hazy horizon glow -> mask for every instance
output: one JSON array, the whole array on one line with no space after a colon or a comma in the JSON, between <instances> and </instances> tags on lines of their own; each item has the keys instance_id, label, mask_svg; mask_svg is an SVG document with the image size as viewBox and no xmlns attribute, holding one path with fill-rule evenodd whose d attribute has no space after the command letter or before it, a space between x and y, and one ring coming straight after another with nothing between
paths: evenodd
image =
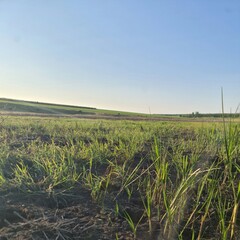
<instances>
[{"instance_id":1,"label":"hazy horizon glow","mask_svg":"<svg viewBox=\"0 0 240 240\"><path fill-rule=\"evenodd\" d=\"M0 97L46 102L77 105L116 110L149 113L189 113L197 111L205 113L212 112L221 112L221 86L224 91L225 110L234 112L240 102L240 1L213 0L191 1L186 0L156 1L130 1L90 0L76 1L56 0L48 1L13 0L9 1L3 0L0 5Z\"/></svg>"}]
</instances>

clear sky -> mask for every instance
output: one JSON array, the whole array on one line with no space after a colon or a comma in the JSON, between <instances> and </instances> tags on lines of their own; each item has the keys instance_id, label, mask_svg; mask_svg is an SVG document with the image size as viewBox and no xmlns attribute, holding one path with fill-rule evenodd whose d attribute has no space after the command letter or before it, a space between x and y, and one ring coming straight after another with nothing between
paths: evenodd
<instances>
[{"instance_id":1,"label":"clear sky","mask_svg":"<svg viewBox=\"0 0 240 240\"><path fill-rule=\"evenodd\" d=\"M221 112L221 86L224 90L225 111L235 110L240 102L240 0L112 0L0 0L0 97L4 97L38 101L70 104L128 111L152 113L190 113L194 111L205 112Z\"/></svg>"}]
</instances>

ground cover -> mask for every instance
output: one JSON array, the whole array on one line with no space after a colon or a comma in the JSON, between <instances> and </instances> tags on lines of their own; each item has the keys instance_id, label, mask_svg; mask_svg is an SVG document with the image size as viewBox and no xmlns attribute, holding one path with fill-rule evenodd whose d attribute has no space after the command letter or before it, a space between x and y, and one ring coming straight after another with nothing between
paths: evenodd
<instances>
[{"instance_id":1,"label":"ground cover","mask_svg":"<svg viewBox=\"0 0 240 240\"><path fill-rule=\"evenodd\" d=\"M236 122L219 123L215 122L171 122L92 120L29 117L1 117L0 130L0 239L154 239L240 239L240 215L238 210L240 202L240 143L240 125Z\"/></svg>"},{"instance_id":2,"label":"ground cover","mask_svg":"<svg viewBox=\"0 0 240 240\"><path fill-rule=\"evenodd\" d=\"M9 99L0 98L0 111L2 112L13 113L25 113L40 114L63 115L85 115L90 116L88 115L101 116L112 116L119 117L117 116L147 117L148 115L149 114L144 114L129 112L109 110L99 109L90 107L76 106L56 104L45 103L19 100Z\"/></svg>"}]
</instances>

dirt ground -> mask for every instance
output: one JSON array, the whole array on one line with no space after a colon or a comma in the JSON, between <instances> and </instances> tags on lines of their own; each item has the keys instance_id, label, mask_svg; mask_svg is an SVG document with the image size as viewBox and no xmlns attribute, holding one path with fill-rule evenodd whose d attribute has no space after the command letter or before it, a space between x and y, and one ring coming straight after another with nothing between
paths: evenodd
<instances>
[{"instance_id":1,"label":"dirt ground","mask_svg":"<svg viewBox=\"0 0 240 240\"><path fill-rule=\"evenodd\" d=\"M116 233L119 239L133 239L132 233L129 230L126 222L122 218L117 218L111 210L105 209L97 203L93 201L88 191L79 186L77 189L57 193L53 196L46 193L34 193L4 192L0 193L0 240L15 239L21 240L34 239L34 240L41 239L116 239Z\"/></svg>"},{"instance_id":2,"label":"dirt ground","mask_svg":"<svg viewBox=\"0 0 240 240\"><path fill-rule=\"evenodd\" d=\"M59 191L53 195L41 192L35 193L21 193L14 190L6 192L0 192L0 240L24 240L57 239L61 240L68 239L79 239L90 240L103 239L107 240L118 239L126 240L135 238L125 218L121 216L121 212L117 217L114 211L114 207L111 200L116 192L106 197L105 201L101 203L93 201L89 191L77 185L75 188L64 192ZM155 229L151 236L148 232L148 227L146 219L142 220L138 227L138 234L137 239L158 239L159 231L158 227L159 223L153 220L153 228ZM119 211L127 210L133 220L137 222L142 214L136 198L136 203L130 207L127 200L123 198L121 205L125 207Z\"/></svg>"}]
</instances>

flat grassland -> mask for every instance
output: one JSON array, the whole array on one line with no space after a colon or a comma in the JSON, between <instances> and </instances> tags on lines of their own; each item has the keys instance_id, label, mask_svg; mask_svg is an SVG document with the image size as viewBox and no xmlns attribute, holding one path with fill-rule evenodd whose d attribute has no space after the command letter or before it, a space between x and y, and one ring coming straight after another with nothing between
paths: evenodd
<instances>
[{"instance_id":1,"label":"flat grassland","mask_svg":"<svg viewBox=\"0 0 240 240\"><path fill-rule=\"evenodd\" d=\"M240 124L236 122L188 122L146 121L89 119L18 116L4 116L0 117L0 239L146 239L240 239L240 216L239 211L240 193Z\"/></svg>"}]
</instances>

